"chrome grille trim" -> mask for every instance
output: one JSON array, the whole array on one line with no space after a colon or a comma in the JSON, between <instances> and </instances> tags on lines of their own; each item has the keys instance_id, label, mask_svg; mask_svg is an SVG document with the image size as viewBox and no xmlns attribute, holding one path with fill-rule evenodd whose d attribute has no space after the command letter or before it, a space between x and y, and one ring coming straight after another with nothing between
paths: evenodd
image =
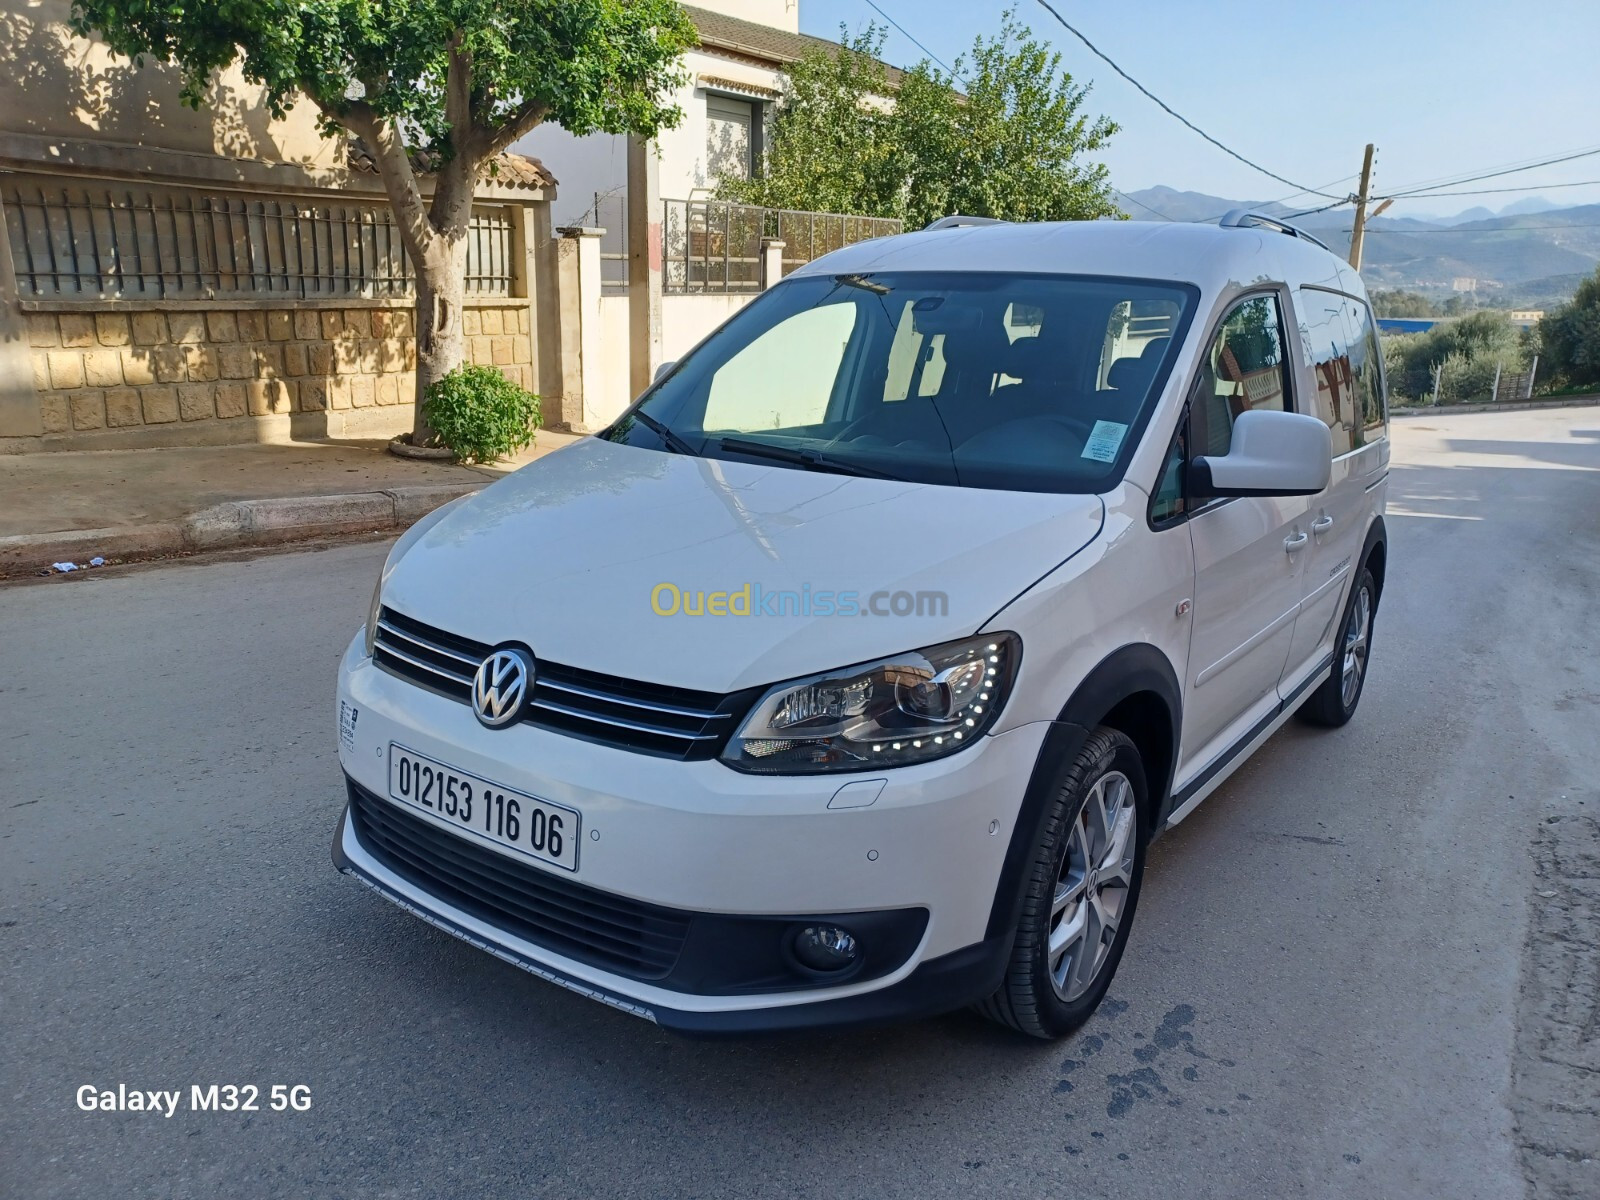
<instances>
[{"instance_id":1,"label":"chrome grille trim","mask_svg":"<svg viewBox=\"0 0 1600 1200\"><path fill-rule=\"evenodd\" d=\"M375 646L376 650L399 659L421 669L464 686L471 687L472 675L460 675L447 671L379 641Z\"/></svg>"},{"instance_id":2,"label":"chrome grille trim","mask_svg":"<svg viewBox=\"0 0 1600 1200\"><path fill-rule=\"evenodd\" d=\"M481 662L481 657L476 659L397 628L388 621L380 618L378 622L378 627L380 631L434 653L456 660L467 667L469 680Z\"/></svg>"},{"instance_id":3,"label":"chrome grille trim","mask_svg":"<svg viewBox=\"0 0 1600 1200\"><path fill-rule=\"evenodd\" d=\"M705 720L727 720L732 714L670 705L633 699L620 699L615 695L606 693L567 682L544 680L540 685L551 689L583 696L612 704L622 704L652 711Z\"/></svg>"},{"instance_id":4,"label":"chrome grille trim","mask_svg":"<svg viewBox=\"0 0 1600 1200\"><path fill-rule=\"evenodd\" d=\"M692 741L713 740L720 737L721 733L697 734L692 735L683 731L615 717L605 716L543 700L536 699L531 703L532 708L621 728L655 735ZM609 699L607 703L618 703Z\"/></svg>"},{"instance_id":5,"label":"chrome grille trim","mask_svg":"<svg viewBox=\"0 0 1600 1200\"><path fill-rule=\"evenodd\" d=\"M626 750L678 759L713 758L733 727L735 718L746 710L760 688L727 696L622 678L539 660L530 697L520 721L552 732L579 737ZM494 647L425 624L386 606L380 609L374 637L374 663L385 671L461 703L469 703L475 672Z\"/></svg>"}]
</instances>

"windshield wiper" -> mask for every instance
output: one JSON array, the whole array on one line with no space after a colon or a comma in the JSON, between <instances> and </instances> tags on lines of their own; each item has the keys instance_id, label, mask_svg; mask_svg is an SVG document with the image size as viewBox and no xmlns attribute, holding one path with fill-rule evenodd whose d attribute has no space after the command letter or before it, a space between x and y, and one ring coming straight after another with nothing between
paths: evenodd
<instances>
[{"instance_id":1,"label":"windshield wiper","mask_svg":"<svg viewBox=\"0 0 1600 1200\"><path fill-rule=\"evenodd\" d=\"M699 457L700 451L664 424L641 411L634 411L631 416L660 437L666 446L674 452L690 456Z\"/></svg>"},{"instance_id":2,"label":"windshield wiper","mask_svg":"<svg viewBox=\"0 0 1600 1200\"><path fill-rule=\"evenodd\" d=\"M761 441L724 437L719 440L720 449L736 453L791 463L811 469L871 478L893 479L899 478L891 473L855 463L823 455L816 451L787 447Z\"/></svg>"},{"instance_id":3,"label":"windshield wiper","mask_svg":"<svg viewBox=\"0 0 1600 1200\"><path fill-rule=\"evenodd\" d=\"M834 277L836 284L844 285L869 291L881 296L889 294L892 288L861 274L843 274Z\"/></svg>"}]
</instances>

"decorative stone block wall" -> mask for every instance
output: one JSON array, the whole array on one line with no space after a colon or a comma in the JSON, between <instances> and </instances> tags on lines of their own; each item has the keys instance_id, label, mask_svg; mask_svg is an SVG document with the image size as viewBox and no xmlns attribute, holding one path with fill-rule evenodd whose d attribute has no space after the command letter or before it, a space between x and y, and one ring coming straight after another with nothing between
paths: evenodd
<instances>
[{"instance_id":1,"label":"decorative stone block wall","mask_svg":"<svg viewBox=\"0 0 1600 1200\"><path fill-rule=\"evenodd\" d=\"M194 425L195 430L162 430L161 443L255 441L261 418L289 417L294 427L316 422L321 413L326 432L386 436L410 429L417 358L411 305L380 302L357 307L178 308L144 311L32 311L25 314L34 385L46 438L64 435L83 446L130 444L115 432ZM507 301L470 301L463 318L470 361L495 366L524 388L535 386L529 301L518 297Z\"/></svg>"}]
</instances>

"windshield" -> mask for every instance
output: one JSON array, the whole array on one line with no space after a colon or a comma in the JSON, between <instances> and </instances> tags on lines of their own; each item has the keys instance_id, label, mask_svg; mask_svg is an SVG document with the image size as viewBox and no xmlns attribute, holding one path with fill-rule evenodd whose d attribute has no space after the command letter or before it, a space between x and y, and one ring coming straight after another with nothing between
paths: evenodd
<instances>
[{"instance_id":1,"label":"windshield","mask_svg":"<svg viewBox=\"0 0 1600 1200\"><path fill-rule=\"evenodd\" d=\"M612 441L701 456L976 488L1056 492L1102 492L1119 479L1187 325L1195 291L1183 285L1094 277L969 273L885 273L793 278L761 296L695 350L602 436Z\"/></svg>"}]
</instances>

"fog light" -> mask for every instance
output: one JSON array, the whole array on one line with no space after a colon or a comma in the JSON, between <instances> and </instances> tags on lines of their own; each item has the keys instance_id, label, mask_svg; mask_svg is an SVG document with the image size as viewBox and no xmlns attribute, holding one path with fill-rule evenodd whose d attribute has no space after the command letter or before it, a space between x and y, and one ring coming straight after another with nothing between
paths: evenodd
<instances>
[{"instance_id":1,"label":"fog light","mask_svg":"<svg viewBox=\"0 0 1600 1200\"><path fill-rule=\"evenodd\" d=\"M808 969L824 973L838 972L854 965L860 955L856 938L844 928L826 925L804 927L794 935L792 947L795 958Z\"/></svg>"}]
</instances>

